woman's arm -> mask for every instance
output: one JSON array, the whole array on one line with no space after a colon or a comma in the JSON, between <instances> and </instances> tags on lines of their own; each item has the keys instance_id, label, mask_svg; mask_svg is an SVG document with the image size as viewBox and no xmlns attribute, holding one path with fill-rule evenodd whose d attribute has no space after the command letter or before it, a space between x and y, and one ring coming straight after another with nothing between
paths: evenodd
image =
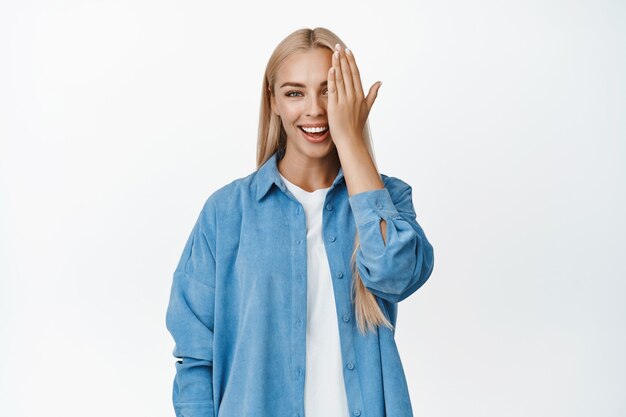
<instances>
[{"instance_id":1,"label":"woman's arm","mask_svg":"<svg viewBox=\"0 0 626 417\"><path fill-rule=\"evenodd\" d=\"M173 355L181 360L175 363L176 370L172 398L174 409L178 417L214 417L213 384L212 380L214 309L215 264L213 232L215 223L214 212L210 198L205 205L188 239L174 274L166 317L166 325L176 344Z\"/></svg>"},{"instance_id":2,"label":"woman's arm","mask_svg":"<svg viewBox=\"0 0 626 417\"><path fill-rule=\"evenodd\" d=\"M417 290L429 277L433 268L433 249L417 221L412 201L411 186L396 178L389 177L383 182L364 143L362 133L381 84L377 83L371 86L367 96L364 95L359 72L353 55L337 45L328 74L329 97L328 102L328 115L331 134L340 159L348 191L349 199L359 236L360 246L356 256L357 267L365 285L375 295L392 302L401 301Z\"/></svg>"},{"instance_id":3,"label":"woman's arm","mask_svg":"<svg viewBox=\"0 0 626 417\"><path fill-rule=\"evenodd\" d=\"M431 274L434 266L434 250L417 221L412 199L412 189L408 184L397 178L387 176L384 189L360 192L349 197L351 207L359 236L360 246L356 256L356 264L365 286L374 294L391 302L399 302L411 295L424 284ZM385 229L386 238L383 239L380 225L383 220L386 224Z\"/></svg>"}]
</instances>

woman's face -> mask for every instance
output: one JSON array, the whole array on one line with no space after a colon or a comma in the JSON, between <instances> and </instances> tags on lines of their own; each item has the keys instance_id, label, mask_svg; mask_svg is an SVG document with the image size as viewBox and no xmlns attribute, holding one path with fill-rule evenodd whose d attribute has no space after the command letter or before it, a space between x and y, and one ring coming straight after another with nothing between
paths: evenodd
<instances>
[{"instance_id":1,"label":"woman's face","mask_svg":"<svg viewBox=\"0 0 626 417\"><path fill-rule=\"evenodd\" d=\"M275 93L271 98L272 111L281 118L283 127L287 134L287 155L296 153L310 158L322 158L334 151L335 147L328 129L327 108L328 93L327 88L327 77L328 71L332 65L332 51L326 48L314 48L305 52L299 52L286 59L279 69L276 77L276 81L273 87ZM326 127L325 133L315 133L307 134L301 127Z\"/></svg>"}]
</instances>

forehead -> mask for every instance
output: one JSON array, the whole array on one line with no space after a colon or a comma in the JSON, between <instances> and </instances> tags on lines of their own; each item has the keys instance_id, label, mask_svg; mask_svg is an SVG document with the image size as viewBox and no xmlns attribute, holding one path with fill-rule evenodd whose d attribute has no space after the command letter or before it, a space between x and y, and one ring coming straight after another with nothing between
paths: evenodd
<instances>
[{"instance_id":1,"label":"forehead","mask_svg":"<svg viewBox=\"0 0 626 417\"><path fill-rule=\"evenodd\" d=\"M285 60L278 70L276 79L279 82L289 81L306 83L308 81L317 83L326 79L328 70L332 65L332 51L326 48L315 48L305 51L296 53Z\"/></svg>"}]
</instances>

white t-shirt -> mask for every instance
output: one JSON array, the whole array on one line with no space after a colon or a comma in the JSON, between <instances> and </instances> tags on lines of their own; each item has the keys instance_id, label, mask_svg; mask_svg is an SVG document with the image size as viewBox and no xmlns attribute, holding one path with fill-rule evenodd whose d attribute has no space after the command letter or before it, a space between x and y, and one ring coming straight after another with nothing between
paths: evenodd
<instances>
[{"instance_id":1,"label":"white t-shirt","mask_svg":"<svg viewBox=\"0 0 626 417\"><path fill-rule=\"evenodd\" d=\"M307 316L306 349L305 393L304 404L306 417L350 417L344 382L337 312L331 275L322 235L323 210L326 194L330 187L309 192L288 181L285 177L279 174L289 190L303 206L305 212L307 225Z\"/></svg>"}]
</instances>

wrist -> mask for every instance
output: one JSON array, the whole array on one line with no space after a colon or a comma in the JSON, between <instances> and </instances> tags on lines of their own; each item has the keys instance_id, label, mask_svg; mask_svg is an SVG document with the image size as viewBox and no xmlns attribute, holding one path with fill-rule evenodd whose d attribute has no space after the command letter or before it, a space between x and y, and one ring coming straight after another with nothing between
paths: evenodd
<instances>
[{"instance_id":1,"label":"wrist","mask_svg":"<svg viewBox=\"0 0 626 417\"><path fill-rule=\"evenodd\" d=\"M337 137L333 136L333 140L338 151L340 152L345 149L346 150L363 147L362 148L366 149L363 136L354 134L352 135L341 135Z\"/></svg>"}]
</instances>

